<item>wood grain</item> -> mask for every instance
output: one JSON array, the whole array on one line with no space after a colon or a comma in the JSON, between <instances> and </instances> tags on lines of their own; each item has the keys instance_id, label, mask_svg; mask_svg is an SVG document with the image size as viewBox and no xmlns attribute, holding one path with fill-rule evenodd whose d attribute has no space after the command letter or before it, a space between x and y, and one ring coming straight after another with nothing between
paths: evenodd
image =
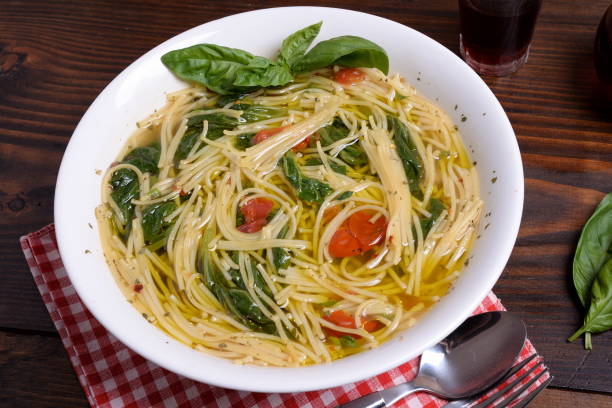
<instances>
[{"instance_id":1,"label":"wood grain","mask_svg":"<svg viewBox=\"0 0 612 408\"><path fill-rule=\"evenodd\" d=\"M570 281L570 262L581 227L603 194L612 190L612 102L604 96L594 73L591 53L596 26L609 1L544 1L527 65L509 78L484 78L506 110L517 135L522 154L526 179L525 209L519 237L507 269L494 289L509 309L520 314L527 323L531 338L555 374L554 386L612 392L612 333L593 336L594 351L584 351L579 341L571 345L564 341L580 324L581 314ZM222 2L180 1L124 1L119 8L114 1L5 1L0 2L0 200L0 258L3 281L0 288L0 328L54 331L17 244L18 237L52 222L54 185L62 153L79 119L100 91L127 65L155 45L191 27L221 17L251 9L255 5L234 0ZM386 17L419 30L456 52L459 28L455 1L444 0L378 1L337 0L312 2L308 4L348 8ZM23 406L71 406L72 402L45 401L58 397L47 387ZM570 401L590 401L590 394L565 394L558 390L549 406L569 406ZM64 355L56 352L46 363L60 371L70 366ZM84 405L80 390L67 370L61 387L74 387L80 407ZM259 1L256 8L295 5L288 1ZM19 335L36 342L59 345L57 338ZM40 355L31 349L21 349L19 357L27 360ZM7 333L3 333L3 354L20 345L6 341ZM26 390L11 382L9 388L15 398Z\"/></svg>"}]
</instances>

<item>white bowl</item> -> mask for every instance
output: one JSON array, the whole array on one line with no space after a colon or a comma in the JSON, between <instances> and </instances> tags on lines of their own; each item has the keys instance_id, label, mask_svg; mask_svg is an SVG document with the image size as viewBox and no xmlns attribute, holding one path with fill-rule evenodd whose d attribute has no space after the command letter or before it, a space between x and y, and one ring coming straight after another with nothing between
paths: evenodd
<instances>
[{"instance_id":1,"label":"white bowl","mask_svg":"<svg viewBox=\"0 0 612 408\"><path fill-rule=\"evenodd\" d=\"M455 55L437 42L405 26L383 18L348 10L314 7L292 7L260 10L231 16L193 28L159 45L138 59L113 80L95 100L76 128L65 153L58 176L55 200L56 233L62 258L71 280L81 299L97 319L123 343L144 357L172 371L195 380L227 388L264 392L293 392L327 388L367 378L395 367L414 357L449 334L473 311L494 285L506 264L517 235L523 205L523 174L519 149L510 123L498 101L480 77ZM297 368L270 368L238 365L194 350L172 339L147 322L122 296L104 260L93 209L100 204L101 176L95 171L108 168L135 127L134 123L165 103L165 93L185 87L160 63L160 57L166 52L198 43L208 42L247 50L255 54L274 57L283 38L298 29L321 20L325 22L317 41L340 35L358 35L374 41L387 51L391 62L390 72L399 72L421 92L445 109L459 127L480 175L481 191L489 217L482 219L480 235L472 251L472 259L450 292L420 319L416 325L378 348L326 364Z\"/></svg>"}]
</instances>

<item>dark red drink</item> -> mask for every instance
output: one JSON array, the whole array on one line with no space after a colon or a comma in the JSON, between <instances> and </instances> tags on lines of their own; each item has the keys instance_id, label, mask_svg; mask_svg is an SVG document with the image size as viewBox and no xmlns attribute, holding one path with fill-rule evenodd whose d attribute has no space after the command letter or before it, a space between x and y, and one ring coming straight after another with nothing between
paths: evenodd
<instances>
[{"instance_id":1,"label":"dark red drink","mask_svg":"<svg viewBox=\"0 0 612 408\"><path fill-rule=\"evenodd\" d=\"M600 80L612 86L612 4L607 10L602 19L598 28L595 42L594 53L594 61L598 76Z\"/></svg>"},{"instance_id":2,"label":"dark red drink","mask_svg":"<svg viewBox=\"0 0 612 408\"><path fill-rule=\"evenodd\" d=\"M537 17L543 0L459 0L459 5L461 28L460 44L462 54L467 63L480 73L494 75L505 75L515 71L523 65L526 60Z\"/></svg>"}]
</instances>

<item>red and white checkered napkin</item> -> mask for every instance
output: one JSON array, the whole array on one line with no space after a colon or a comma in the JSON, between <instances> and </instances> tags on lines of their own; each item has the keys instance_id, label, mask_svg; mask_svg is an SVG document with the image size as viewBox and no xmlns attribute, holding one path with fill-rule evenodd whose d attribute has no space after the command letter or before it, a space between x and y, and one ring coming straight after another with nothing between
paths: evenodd
<instances>
[{"instance_id":1,"label":"red and white checkered napkin","mask_svg":"<svg viewBox=\"0 0 612 408\"><path fill-rule=\"evenodd\" d=\"M269 394L245 392L220 388L196 382L168 371L138 355L121 343L95 320L80 300L71 284L61 261L56 242L54 225L49 226L21 238L20 242L37 286L61 338L87 397L93 407L170 407L246 407L332 407L378 390L410 380L417 374L418 357L388 372L366 380L326 390L289 394ZM395 406L414 408L436 408L444 405L445 401L424 393L416 393L400 402ZM474 313L504 309L498 298L491 292ZM536 351L528 340L521 354L521 360ZM532 384L532 390L540 383Z\"/></svg>"}]
</instances>

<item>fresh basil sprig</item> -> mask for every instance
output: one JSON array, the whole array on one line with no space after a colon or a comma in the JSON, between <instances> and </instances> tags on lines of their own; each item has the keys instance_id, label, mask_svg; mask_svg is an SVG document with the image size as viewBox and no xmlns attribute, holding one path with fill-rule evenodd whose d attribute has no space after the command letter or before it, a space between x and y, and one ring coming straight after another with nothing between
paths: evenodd
<instances>
[{"instance_id":1,"label":"fresh basil sprig","mask_svg":"<svg viewBox=\"0 0 612 408\"><path fill-rule=\"evenodd\" d=\"M588 311L582 327L567 340L572 341L585 333L585 348L592 349L591 333L597 333L612 329L612 193L608 193L603 199L585 225L579 240L573 263L573 278L577 293L583 305Z\"/></svg>"},{"instance_id":2,"label":"fresh basil sprig","mask_svg":"<svg viewBox=\"0 0 612 408\"><path fill-rule=\"evenodd\" d=\"M363 38L354 36L342 36L323 41L315 45L310 51L306 52L320 31L322 21L297 31L283 40L277 60L273 61L267 58L253 55L243 50L211 44L200 44L166 53L161 58L163 64L181 79L201 84L218 93L224 95L246 93L262 87L279 86L292 82L295 74L307 72L333 65L352 67L375 67L387 74L389 66L388 57L384 49L372 42Z\"/></svg>"}]
</instances>

